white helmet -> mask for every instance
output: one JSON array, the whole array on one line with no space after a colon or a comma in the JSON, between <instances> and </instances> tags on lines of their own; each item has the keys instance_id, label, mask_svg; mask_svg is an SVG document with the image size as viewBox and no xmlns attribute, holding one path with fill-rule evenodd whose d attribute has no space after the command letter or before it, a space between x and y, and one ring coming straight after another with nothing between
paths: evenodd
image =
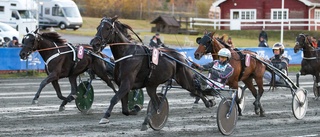
<instances>
[{"instance_id":1,"label":"white helmet","mask_svg":"<svg viewBox=\"0 0 320 137\"><path fill-rule=\"evenodd\" d=\"M223 48L219 50L218 55L219 56L227 57L229 60L231 57L231 53L227 48Z\"/></svg>"},{"instance_id":2,"label":"white helmet","mask_svg":"<svg viewBox=\"0 0 320 137\"><path fill-rule=\"evenodd\" d=\"M284 46L283 44L278 42L279 43L276 43L274 44L272 49L274 49L272 50L276 49L280 50L280 54L283 54L284 52L285 47Z\"/></svg>"}]
</instances>

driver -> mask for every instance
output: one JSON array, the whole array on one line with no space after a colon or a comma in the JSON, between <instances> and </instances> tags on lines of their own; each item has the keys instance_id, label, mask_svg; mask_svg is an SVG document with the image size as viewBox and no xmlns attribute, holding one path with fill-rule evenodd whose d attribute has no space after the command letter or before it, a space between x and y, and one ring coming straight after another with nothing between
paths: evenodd
<instances>
[{"instance_id":1,"label":"driver","mask_svg":"<svg viewBox=\"0 0 320 137\"><path fill-rule=\"evenodd\" d=\"M211 85L211 86L206 86L206 88L211 87L212 87L212 82L216 83L215 84L215 86L218 86L220 88L224 88L225 85L229 77L232 76L234 69L229 63L231 56L231 51L226 48L223 48L218 51L219 60L214 60L214 61L209 63L202 66L198 65L200 64L193 63L192 66L192 67L200 70L209 71L209 78L213 81L209 82L210 81L206 81L205 85ZM201 90L205 90L206 89L201 86ZM204 84L202 81L201 84Z\"/></svg>"},{"instance_id":2,"label":"driver","mask_svg":"<svg viewBox=\"0 0 320 137\"><path fill-rule=\"evenodd\" d=\"M283 56L284 50L285 48L283 44L278 42L273 45L273 52L274 56L270 58L270 61L272 65L286 74L287 74L288 64L289 64L289 60L288 58ZM273 80L272 79L272 75L271 72L267 71L266 70L263 77L269 81ZM275 75L275 82L283 84L283 83L278 75Z\"/></svg>"}]
</instances>

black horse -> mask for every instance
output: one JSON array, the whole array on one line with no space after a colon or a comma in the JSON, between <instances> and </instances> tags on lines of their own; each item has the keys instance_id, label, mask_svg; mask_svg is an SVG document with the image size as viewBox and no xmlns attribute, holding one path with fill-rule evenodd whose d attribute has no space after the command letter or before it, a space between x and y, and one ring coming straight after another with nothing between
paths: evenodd
<instances>
[{"instance_id":1,"label":"black horse","mask_svg":"<svg viewBox=\"0 0 320 137\"><path fill-rule=\"evenodd\" d=\"M320 62L319 64L320 58L320 49L316 49L316 48L312 46L311 40L311 36L309 36L305 34L299 34L296 38L296 43L294 48L294 52L296 53L300 50L304 51L303 52L303 58L301 62L301 65L300 74L303 75L311 74L314 78L314 84L313 88L314 92L316 98L319 98L320 94L320 88L318 83L320 82L320 75L319 77L320 69Z\"/></svg>"},{"instance_id":2,"label":"black horse","mask_svg":"<svg viewBox=\"0 0 320 137\"><path fill-rule=\"evenodd\" d=\"M31 32L27 31L27 35L23 39L23 47L20 52L20 59L26 59L33 51L38 51L45 62L45 70L48 76L42 81L38 90L33 100L33 103L37 103L37 101L43 88L49 83L51 83L56 91L58 97L63 101L59 109L60 111L64 110L64 106L69 102L76 98L77 86L77 82L76 80L78 76L89 69L91 70L98 76L107 83L107 85L113 89L115 93L116 91L114 86L111 82L110 77L107 73L111 68L106 65L106 62L89 54L84 54L82 59L76 58L76 53L77 47L67 44L65 39L61 39L59 34L55 32L39 33L38 30ZM58 79L69 77L68 78L71 85L71 92L68 97L64 97L61 93L61 90L59 86ZM133 116L137 112L130 112L127 106L128 100L122 100L123 113L127 115L132 114ZM82 45L86 50L90 50L93 48L89 45Z\"/></svg>"},{"instance_id":3,"label":"black horse","mask_svg":"<svg viewBox=\"0 0 320 137\"><path fill-rule=\"evenodd\" d=\"M127 98L128 92L132 89L137 89L145 87L152 103L155 110L159 110L161 102L157 95L156 90L159 85L173 78L183 88L191 92L192 95L199 96L204 102L207 107L212 107L213 103L207 99L204 95L196 90L195 84L193 81L193 72L189 69L173 60L165 56L159 56L159 64L152 67L154 65L150 63L150 50L145 46L133 44L124 36L122 32L124 29L128 29L132 30L131 27L118 21L117 16L112 18L103 18L100 24L97 28L96 36L89 42L98 53L102 45L109 44L115 60L115 66L114 77L116 82L119 86L119 89L115 96L110 100L110 105L103 118L101 119L100 124L104 124L109 122L108 118L110 117L114 105L122 98ZM165 48L160 51L182 62L188 64L184 56L173 49ZM147 116L142 126L142 130L146 130L146 125L149 121Z\"/></svg>"}]
</instances>

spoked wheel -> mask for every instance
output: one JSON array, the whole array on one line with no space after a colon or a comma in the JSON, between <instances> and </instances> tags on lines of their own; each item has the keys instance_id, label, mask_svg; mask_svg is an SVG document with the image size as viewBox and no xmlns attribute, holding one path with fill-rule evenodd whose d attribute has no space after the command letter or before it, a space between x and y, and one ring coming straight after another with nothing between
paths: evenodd
<instances>
[{"instance_id":1,"label":"spoked wheel","mask_svg":"<svg viewBox=\"0 0 320 137\"><path fill-rule=\"evenodd\" d=\"M160 100L162 100L162 98L164 98L163 102L161 102L162 107L158 110L160 111L155 110L153 106L152 101L150 100L148 105L147 114L151 113L151 115L149 121L149 126L153 129L157 131L162 129L165 125L167 121L168 117L169 110L169 106L167 98L162 95L164 94L159 93L157 94Z\"/></svg>"},{"instance_id":2,"label":"spoked wheel","mask_svg":"<svg viewBox=\"0 0 320 137\"><path fill-rule=\"evenodd\" d=\"M292 104L292 110L294 115L297 120L302 119L305 115L307 110L308 102L307 93L304 89L298 88L295 93L293 97Z\"/></svg>"},{"instance_id":3,"label":"spoked wheel","mask_svg":"<svg viewBox=\"0 0 320 137\"><path fill-rule=\"evenodd\" d=\"M318 86L318 84L315 80L313 86L313 91L316 98L319 97L320 94L318 93L320 92Z\"/></svg>"},{"instance_id":4,"label":"spoked wheel","mask_svg":"<svg viewBox=\"0 0 320 137\"><path fill-rule=\"evenodd\" d=\"M244 110L245 108L245 96L243 91L242 88L238 87L237 96L237 100L239 101L238 105L241 110L241 114Z\"/></svg>"},{"instance_id":5,"label":"spoked wheel","mask_svg":"<svg viewBox=\"0 0 320 137\"><path fill-rule=\"evenodd\" d=\"M230 99L222 99L218 107L217 114L217 123L219 131L224 135L231 135L235 129L238 118L238 112L237 107L235 103L232 106L232 100ZM228 113L231 107L232 109L232 110L229 115Z\"/></svg>"},{"instance_id":6,"label":"spoked wheel","mask_svg":"<svg viewBox=\"0 0 320 137\"><path fill-rule=\"evenodd\" d=\"M88 85L91 84L87 81L82 81L84 82L81 82L77 88L78 90L76 96L77 94L77 98L75 100L76 105L79 111L84 112L88 111L91 107L93 103L94 99L94 94L93 90L94 92L92 85Z\"/></svg>"},{"instance_id":7,"label":"spoked wheel","mask_svg":"<svg viewBox=\"0 0 320 137\"><path fill-rule=\"evenodd\" d=\"M142 89L137 89L135 90L131 90L128 95L128 106L129 110L134 110L135 105L137 105L137 104L141 106L142 107L144 102L144 98L143 91Z\"/></svg>"}]
</instances>

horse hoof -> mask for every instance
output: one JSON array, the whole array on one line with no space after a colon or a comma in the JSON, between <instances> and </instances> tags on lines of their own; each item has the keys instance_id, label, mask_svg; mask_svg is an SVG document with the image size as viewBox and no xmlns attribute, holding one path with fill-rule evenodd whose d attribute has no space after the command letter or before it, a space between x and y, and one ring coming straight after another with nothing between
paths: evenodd
<instances>
[{"instance_id":1,"label":"horse hoof","mask_svg":"<svg viewBox=\"0 0 320 137\"><path fill-rule=\"evenodd\" d=\"M141 128L141 131L145 131L149 128L146 127L148 126L143 124Z\"/></svg>"},{"instance_id":2,"label":"horse hoof","mask_svg":"<svg viewBox=\"0 0 320 137\"><path fill-rule=\"evenodd\" d=\"M216 105L216 103L214 99L210 99L212 100L209 100L210 104L210 107L212 107Z\"/></svg>"},{"instance_id":3,"label":"horse hoof","mask_svg":"<svg viewBox=\"0 0 320 137\"><path fill-rule=\"evenodd\" d=\"M32 102L33 106L34 104L38 104L38 100L33 100Z\"/></svg>"},{"instance_id":4,"label":"horse hoof","mask_svg":"<svg viewBox=\"0 0 320 137\"><path fill-rule=\"evenodd\" d=\"M60 106L59 109L60 112L65 110L65 106Z\"/></svg>"},{"instance_id":5,"label":"horse hoof","mask_svg":"<svg viewBox=\"0 0 320 137\"><path fill-rule=\"evenodd\" d=\"M105 124L109 123L109 120L106 118L102 118L99 122L99 124Z\"/></svg>"}]
</instances>

